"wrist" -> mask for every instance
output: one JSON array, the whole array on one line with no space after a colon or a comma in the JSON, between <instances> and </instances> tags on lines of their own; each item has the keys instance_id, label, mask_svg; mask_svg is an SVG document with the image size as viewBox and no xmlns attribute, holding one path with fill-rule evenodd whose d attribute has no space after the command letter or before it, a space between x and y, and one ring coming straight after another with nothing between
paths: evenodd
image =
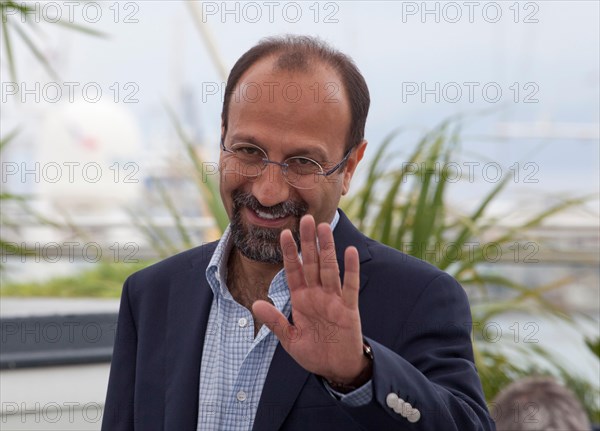
<instances>
[{"instance_id":1,"label":"wrist","mask_svg":"<svg viewBox=\"0 0 600 431\"><path fill-rule=\"evenodd\" d=\"M373 360L373 356L371 348L365 340L363 340L363 344L362 367L360 373L348 381L338 381L330 379L324 377L331 388L339 392L346 393L353 391L367 383L372 378Z\"/></svg>"}]
</instances>

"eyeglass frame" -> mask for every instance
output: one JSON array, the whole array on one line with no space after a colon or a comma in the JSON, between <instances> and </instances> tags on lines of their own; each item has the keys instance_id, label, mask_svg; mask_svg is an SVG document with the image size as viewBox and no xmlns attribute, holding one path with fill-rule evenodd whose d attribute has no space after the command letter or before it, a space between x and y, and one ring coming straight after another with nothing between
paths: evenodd
<instances>
[{"instance_id":1,"label":"eyeglass frame","mask_svg":"<svg viewBox=\"0 0 600 431\"><path fill-rule=\"evenodd\" d=\"M321 172L317 172L311 175L329 176L342 167L342 166L347 160L350 154L355 147L353 144L346 152L342 160L329 170L325 171L324 170L320 163L308 157L302 156L295 156L289 157L282 162L273 161L269 159L266 151L258 145L249 142L247 143L257 148L263 152L266 158L262 158L263 166L260 170L260 174L255 177L257 178L262 175L262 173L268 164L274 164L280 166L284 178L288 179L287 172L287 168L290 166L284 161L294 157L303 157L315 163L321 170ZM233 151L225 147L224 138L221 138L221 150L230 154L235 154ZM294 186L291 182L290 185Z\"/></svg>"}]
</instances>

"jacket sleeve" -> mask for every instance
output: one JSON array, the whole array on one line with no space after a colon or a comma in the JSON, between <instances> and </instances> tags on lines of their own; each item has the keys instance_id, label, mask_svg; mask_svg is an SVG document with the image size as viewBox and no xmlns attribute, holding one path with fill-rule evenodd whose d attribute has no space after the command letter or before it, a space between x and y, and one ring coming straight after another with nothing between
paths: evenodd
<instances>
[{"instance_id":1,"label":"jacket sleeve","mask_svg":"<svg viewBox=\"0 0 600 431\"><path fill-rule=\"evenodd\" d=\"M129 299L129 278L125 283L122 293L115 340L112 359L106 400L104 410L102 425L102 431L134 430L134 396L137 344L137 333Z\"/></svg>"},{"instance_id":2,"label":"jacket sleeve","mask_svg":"<svg viewBox=\"0 0 600 431\"><path fill-rule=\"evenodd\" d=\"M399 325L394 346L386 346L366 336L373 350L373 397L368 404L356 407L340 404L351 417L366 429L438 430L451 431L495 430L495 425L489 414L473 358L471 339L471 316L467 297L461 286L450 275L444 274L435 278L421 293L407 319L391 318L390 325ZM397 412L387 404L398 397L419 412L411 415L399 408Z\"/></svg>"}]
</instances>

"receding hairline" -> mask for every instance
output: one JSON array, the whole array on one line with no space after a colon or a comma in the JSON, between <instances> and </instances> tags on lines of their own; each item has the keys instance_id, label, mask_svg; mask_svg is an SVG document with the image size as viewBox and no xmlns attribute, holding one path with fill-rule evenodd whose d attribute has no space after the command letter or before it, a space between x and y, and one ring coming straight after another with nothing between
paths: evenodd
<instances>
[{"instance_id":1,"label":"receding hairline","mask_svg":"<svg viewBox=\"0 0 600 431\"><path fill-rule=\"evenodd\" d=\"M318 67L331 72L340 83L343 96L349 104L351 119L347 140L347 148L357 145L364 139L365 126L370 104L369 90L364 78L357 66L351 57L328 44L329 43L317 37L287 34L283 36L271 36L260 40L258 44L246 51L236 62L230 72L227 81L221 114L223 128L226 134L228 123L228 117L232 96L239 83L246 80L248 74L258 62L269 58L274 59L273 65L280 71L301 72L309 73ZM336 87L335 91L340 92Z\"/></svg>"},{"instance_id":2,"label":"receding hairline","mask_svg":"<svg viewBox=\"0 0 600 431\"><path fill-rule=\"evenodd\" d=\"M255 86L262 87L263 94L269 92L269 98L273 96L273 92L280 94L285 93L287 84L302 85L298 90L305 93L308 100L312 101L318 96L321 101L333 96L340 103L334 103L342 108L343 112L338 118L344 118L349 124L346 131L345 142L350 137L350 126L352 122L352 111L349 93L345 91L345 84L343 78L339 72L327 62L315 57L306 67L298 68L281 67L277 53L270 53L254 62L239 78L234 88L234 92L238 91L244 95L244 86ZM299 84L302 80L324 72L328 75L320 80L316 78ZM243 98L237 99L233 97L228 108L230 113L233 105L238 104ZM266 72L273 74L271 82L261 74ZM260 72L256 69L263 66L267 68ZM335 88L330 88L327 84L335 84ZM281 86L274 81L281 79ZM253 73L259 73L253 77ZM318 89L312 87L318 85ZM346 151L349 146L345 145ZM303 85L310 85L308 88ZM339 86L342 90L338 91Z\"/></svg>"},{"instance_id":3,"label":"receding hairline","mask_svg":"<svg viewBox=\"0 0 600 431\"><path fill-rule=\"evenodd\" d=\"M255 71L257 66L263 64L271 64L270 72L274 73L287 72L291 75L295 74L304 75L309 75L324 70L335 75L336 80L341 84L347 94L343 77L341 73L329 62L325 59L320 58L318 55L310 54L300 62L296 56L296 52L288 52L284 49L270 53L258 59L244 71L236 83L236 87L245 80L247 76Z\"/></svg>"},{"instance_id":4,"label":"receding hairline","mask_svg":"<svg viewBox=\"0 0 600 431\"><path fill-rule=\"evenodd\" d=\"M310 68L315 59L336 69L336 63L339 63L339 57L344 57L345 60L352 62L351 58L328 45L326 42L318 38L293 35L287 35L283 37L279 36L269 37L262 39L260 43L264 46L267 52L267 56L277 56L277 67L283 70L297 71L301 71L305 68Z\"/></svg>"}]
</instances>

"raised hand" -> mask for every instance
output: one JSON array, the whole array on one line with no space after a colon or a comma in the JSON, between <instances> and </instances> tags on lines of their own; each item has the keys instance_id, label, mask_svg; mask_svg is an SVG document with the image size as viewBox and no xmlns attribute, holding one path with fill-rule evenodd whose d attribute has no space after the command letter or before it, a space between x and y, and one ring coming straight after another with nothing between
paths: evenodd
<instances>
[{"instance_id":1,"label":"raised hand","mask_svg":"<svg viewBox=\"0 0 600 431\"><path fill-rule=\"evenodd\" d=\"M307 214L300 220L300 236L302 259L300 259L294 239L290 230L283 231L280 238L284 259L284 265L291 297L293 325L289 323L286 317L271 304L265 301L256 301L252 307L255 317L267 326L279 339L283 347L304 369L337 383L350 384L370 366L369 362L363 354L363 342L358 304L359 282L359 261L357 249L349 246L345 251L345 263L344 284L342 288L331 226L322 222L316 229L313 217Z\"/></svg>"}]
</instances>

